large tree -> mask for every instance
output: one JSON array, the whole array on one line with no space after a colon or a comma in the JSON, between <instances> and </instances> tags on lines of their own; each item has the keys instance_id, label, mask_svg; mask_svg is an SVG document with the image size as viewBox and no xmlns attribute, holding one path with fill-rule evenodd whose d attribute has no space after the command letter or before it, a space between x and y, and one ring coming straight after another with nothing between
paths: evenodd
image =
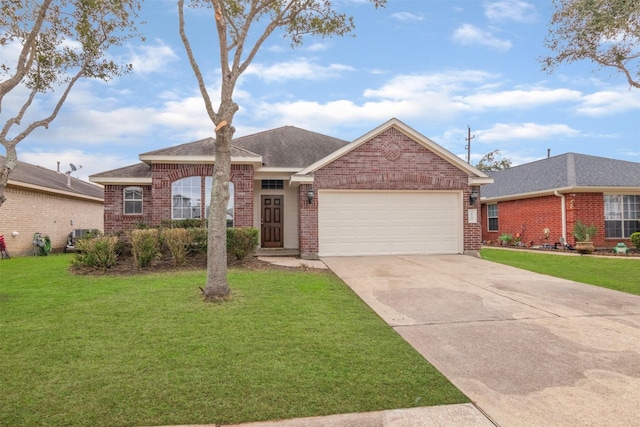
<instances>
[{"instance_id":1,"label":"large tree","mask_svg":"<svg viewBox=\"0 0 640 427\"><path fill-rule=\"evenodd\" d=\"M640 1L636 0L553 0L555 8L545 46L554 52L554 55L542 58L543 69L550 72L563 62L572 62L585 59L593 61L602 67L612 68L624 74L631 87L640 88Z\"/></svg>"},{"instance_id":2,"label":"large tree","mask_svg":"<svg viewBox=\"0 0 640 427\"><path fill-rule=\"evenodd\" d=\"M500 151L496 149L484 155L475 166L478 169L482 171L491 171L502 170L510 168L512 163L511 159L507 157L500 157Z\"/></svg>"},{"instance_id":3,"label":"large tree","mask_svg":"<svg viewBox=\"0 0 640 427\"><path fill-rule=\"evenodd\" d=\"M292 47L302 44L304 36L318 36L345 35L354 30L353 18L335 11L332 0L186 0L189 6L209 10L215 31L211 36L214 40L211 44L218 45L221 76L221 87L217 109L214 105L185 28L184 0L178 0L179 31L204 102L206 110L215 130L215 156L211 202L208 218L208 264L207 281L203 293L206 301L216 301L226 298L230 291L227 280L226 222L231 166L231 143L234 133L233 118L239 107L232 98L238 79L246 70L266 40L277 30L290 40ZM386 0L368 0L377 7L385 5ZM206 37L201 32L191 37Z\"/></svg>"},{"instance_id":4,"label":"large tree","mask_svg":"<svg viewBox=\"0 0 640 427\"><path fill-rule=\"evenodd\" d=\"M107 80L130 70L130 64L119 65L107 57L107 50L138 34L134 22L140 7L139 0L0 0L0 47L4 52L0 66L0 123L5 123L0 130L0 141L5 148L5 161L0 170L0 207L6 199L5 190L10 175L17 165L17 155L16 146L39 127L47 128L57 116L74 85L82 78ZM41 97L53 101L53 107L39 116L29 115L35 100ZM6 54L15 50L17 55Z\"/></svg>"}]
</instances>

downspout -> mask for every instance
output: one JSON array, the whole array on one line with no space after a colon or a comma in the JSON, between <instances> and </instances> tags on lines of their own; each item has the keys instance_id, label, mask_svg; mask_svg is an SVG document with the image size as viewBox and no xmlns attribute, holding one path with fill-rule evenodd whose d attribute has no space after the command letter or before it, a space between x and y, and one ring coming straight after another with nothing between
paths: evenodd
<instances>
[{"instance_id":1,"label":"downspout","mask_svg":"<svg viewBox=\"0 0 640 427\"><path fill-rule=\"evenodd\" d=\"M554 190L554 195L561 198L561 207L562 229L562 237L564 240L564 245L568 244L566 233L567 232L566 227L566 214L565 195L561 194L556 190Z\"/></svg>"}]
</instances>

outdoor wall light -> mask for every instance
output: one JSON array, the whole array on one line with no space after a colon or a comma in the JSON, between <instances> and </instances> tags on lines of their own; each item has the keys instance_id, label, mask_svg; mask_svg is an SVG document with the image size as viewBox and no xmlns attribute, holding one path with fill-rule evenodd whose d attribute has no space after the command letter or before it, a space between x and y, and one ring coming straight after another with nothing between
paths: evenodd
<instances>
[{"instance_id":1,"label":"outdoor wall light","mask_svg":"<svg viewBox=\"0 0 640 427\"><path fill-rule=\"evenodd\" d=\"M478 198L479 194L477 190L475 189L473 189L470 194L469 199L469 203L472 207L474 205Z\"/></svg>"},{"instance_id":2,"label":"outdoor wall light","mask_svg":"<svg viewBox=\"0 0 640 427\"><path fill-rule=\"evenodd\" d=\"M308 204L311 204L313 200L314 196L314 192L313 189L311 189L307 192Z\"/></svg>"}]
</instances>

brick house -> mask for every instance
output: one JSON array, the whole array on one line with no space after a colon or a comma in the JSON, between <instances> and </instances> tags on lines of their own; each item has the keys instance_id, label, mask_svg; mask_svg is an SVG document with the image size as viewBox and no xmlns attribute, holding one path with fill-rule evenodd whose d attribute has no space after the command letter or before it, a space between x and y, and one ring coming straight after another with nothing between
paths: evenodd
<instances>
[{"instance_id":1,"label":"brick house","mask_svg":"<svg viewBox=\"0 0 640 427\"><path fill-rule=\"evenodd\" d=\"M232 169L228 223L236 227L251 226L260 229L260 247L296 249L303 258L351 255L456 253L479 250L481 243L481 220L476 202L481 185L491 182L491 178L396 119L392 119L352 142L346 141L289 126L238 138L232 142ZM209 202L213 165L214 139L202 140L141 154L141 163L91 176L89 180L105 185L104 232L114 232L134 227L139 223L155 226L166 219L204 218Z\"/></svg>"},{"instance_id":2,"label":"brick house","mask_svg":"<svg viewBox=\"0 0 640 427\"><path fill-rule=\"evenodd\" d=\"M16 168L9 177L5 193L7 199L0 209L0 235L4 235L7 248L11 256L31 255L33 248L33 237L36 232L50 237L53 251L61 251L65 248L69 233L74 229L103 229L104 203L102 187L86 182L61 172L19 161ZM0 155L0 166L4 164L5 158Z\"/></svg>"},{"instance_id":3,"label":"brick house","mask_svg":"<svg viewBox=\"0 0 640 427\"><path fill-rule=\"evenodd\" d=\"M621 241L630 246L629 235L640 230L640 163L631 162L574 153L567 153L500 171L486 172L494 179L494 183L484 187L481 202L482 218L482 239L486 242L496 242L501 233L520 234L523 242L529 245L554 245L563 239L572 245L576 242L572 232L574 223L579 220L586 224L594 224L599 232L593 239L594 246L602 248L612 247Z\"/></svg>"}]
</instances>

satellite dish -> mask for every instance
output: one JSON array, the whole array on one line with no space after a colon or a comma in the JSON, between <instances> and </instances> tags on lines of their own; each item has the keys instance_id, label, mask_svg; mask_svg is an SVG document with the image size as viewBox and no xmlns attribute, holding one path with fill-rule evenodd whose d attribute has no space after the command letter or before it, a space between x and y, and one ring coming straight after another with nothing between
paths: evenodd
<instances>
[{"instance_id":1,"label":"satellite dish","mask_svg":"<svg viewBox=\"0 0 640 427\"><path fill-rule=\"evenodd\" d=\"M77 169L75 165L71 163L70 164L71 170L75 172Z\"/></svg>"}]
</instances>

